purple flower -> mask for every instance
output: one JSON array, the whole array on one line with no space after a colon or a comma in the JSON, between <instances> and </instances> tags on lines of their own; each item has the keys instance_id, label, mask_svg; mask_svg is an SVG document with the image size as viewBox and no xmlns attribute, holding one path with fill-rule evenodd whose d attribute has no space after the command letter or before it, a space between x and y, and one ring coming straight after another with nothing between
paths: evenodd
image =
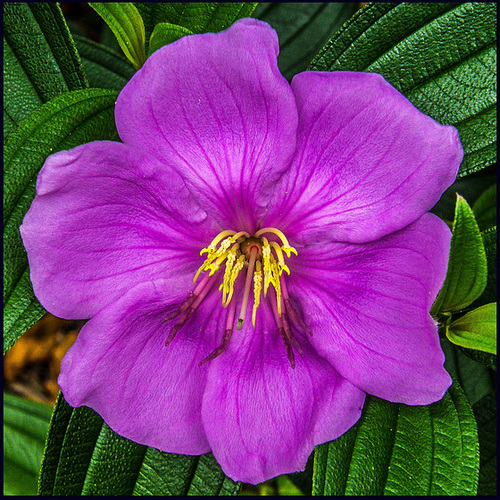
<instances>
[{"instance_id":1,"label":"purple flower","mask_svg":"<svg viewBox=\"0 0 500 500\"><path fill-rule=\"evenodd\" d=\"M119 94L114 115L122 142L95 142L49 156L37 180L37 196L21 227L36 295L47 311L64 318L91 318L65 357L59 381L68 404L91 406L121 436L164 451L196 455L212 451L228 477L254 484L280 474L301 470L315 445L337 438L358 420L366 393L396 402L422 406L440 399L450 385L434 322L428 313L445 277L451 232L441 220L427 212L454 180L463 154L456 129L441 125L419 111L378 74L342 72L303 72L288 84L277 68L278 41L276 34L266 23L244 18L222 33L188 36L155 52Z\"/></svg>"}]
</instances>

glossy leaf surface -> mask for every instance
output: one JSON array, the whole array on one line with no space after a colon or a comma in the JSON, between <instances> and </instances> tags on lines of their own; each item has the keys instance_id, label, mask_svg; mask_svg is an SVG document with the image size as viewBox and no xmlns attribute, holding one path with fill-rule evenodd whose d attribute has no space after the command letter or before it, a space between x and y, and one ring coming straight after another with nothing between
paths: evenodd
<instances>
[{"instance_id":1,"label":"glossy leaf surface","mask_svg":"<svg viewBox=\"0 0 500 500\"><path fill-rule=\"evenodd\" d=\"M3 2L4 67L3 71L4 83L4 140L15 130L19 123L44 103L64 92L85 88L87 83L83 69L72 39L59 7L57 3L43 2L26 3L22 2Z\"/></svg>"},{"instance_id":2,"label":"glossy leaf surface","mask_svg":"<svg viewBox=\"0 0 500 500\"><path fill-rule=\"evenodd\" d=\"M226 477L211 454L199 456L189 456L164 453L135 443L119 436L108 427L96 412L86 407L73 408L68 405L60 393L55 409L49 432L46 451L43 463L39 494L44 495L93 495L97 496L116 495L171 495L175 496L194 495L236 495L240 485Z\"/></svg>"},{"instance_id":3,"label":"glossy leaf surface","mask_svg":"<svg viewBox=\"0 0 500 500\"><path fill-rule=\"evenodd\" d=\"M103 45L94 42L80 36L75 35L74 40L82 61L89 83L90 87L97 88L102 88L120 91L135 73L134 69L126 59Z\"/></svg>"},{"instance_id":4,"label":"glossy leaf surface","mask_svg":"<svg viewBox=\"0 0 500 500\"><path fill-rule=\"evenodd\" d=\"M447 330L446 335L450 341L460 346L468 348L487 352L496 355L496 314L497 312L496 301L482 306L467 313L451 323Z\"/></svg>"},{"instance_id":5,"label":"glossy leaf surface","mask_svg":"<svg viewBox=\"0 0 500 500\"><path fill-rule=\"evenodd\" d=\"M323 71L367 71L381 74L410 100L418 109L444 124L454 125L458 129L465 154L458 176L468 175L496 163L496 28L497 8L495 2L441 3L373 3L367 6L349 20L314 59L309 69Z\"/></svg>"},{"instance_id":6,"label":"glossy leaf surface","mask_svg":"<svg viewBox=\"0 0 500 500\"><path fill-rule=\"evenodd\" d=\"M132 64L136 70L142 67L146 59L145 46L145 32L142 17L133 3L125 2L121 3L117 2L93 2L89 4L103 19L115 35L118 42L126 57Z\"/></svg>"},{"instance_id":7,"label":"glossy leaf surface","mask_svg":"<svg viewBox=\"0 0 500 500\"><path fill-rule=\"evenodd\" d=\"M19 227L34 198L36 178L47 156L58 151L72 148L80 144L97 140L117 138L113 115L117 92L108 90L94 89L85 89L66 93L52 100L41 107L22 123L11 137L4 150L4 201L3 210L4 234L4 352L43 314L43 310L34 297L30 282L27 258L19 232Z\"/></svg>"},{"instance_id":8,"label":"glossy leaf surface","mask_svg":"<svg viewBox=\"0 0 500 500\"><path fill-rule=\"evenodd\" d=\"M476 493L479 465L479 454L477 432L473 412L462 390L455 383L441 401L427 406L410 406L395 404L373 397L368 398L360 420L352 429L335 441L316 447L313 483L313 495L471 495Z\"/></svg>"},{"instance_id":9,"label":"glossy leaf surface","mask_svg":"<svg viewBox=\"0 0 500 500\"><path fill-rule=\"evenodd\" d=\"M431 315L452 311L458 311L469 305L483 293L487 280L487 262L482 238L472 210L467 203L461 196L457 195L455 214L448 266L445 281L431 309Z\"/></svg>"},{"instance_id":10,"label":"glossy leaf surface","mask_svg":"<svg viewBox=\"0 0 500 500\"><path fill-rule=\"evenodd\" d=\"M4 392L3 423L4 438L3 442L4 454L3 490L5 495L19 495L23 496L36 495L38 478L50 418L52 411L51 407L40 403L36 403Z\"/></svg>"},{"instance_id":11,"label":"glossy leaf surface","mask_svg":"<svg viewBox=\"0 0 500 500\"><path fill-rule=\"evenodd\" d=\"M237 20L251 15L257 4L252 2L136 2L135 5L143 18L146 34L147 41L153 32L155 25L162 22L166 22L183 27L194 33L217 32L221 31L227 28Z\"/></svg>"}]
</instances>

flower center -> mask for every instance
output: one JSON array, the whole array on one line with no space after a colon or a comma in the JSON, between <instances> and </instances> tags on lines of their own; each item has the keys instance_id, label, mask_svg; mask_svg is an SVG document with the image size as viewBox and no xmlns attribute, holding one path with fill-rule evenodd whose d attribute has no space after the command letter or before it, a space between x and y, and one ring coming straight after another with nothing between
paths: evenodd
<instances>
[{"instance_id":1,"label":"flower center","mask_svg":"<svg viewBox=\"0 0 500 500\"><path fill-rule=\"evenodd\" d=\"M167 317L165 321L181 317L171 330L165 345L170 343L212 288L217 278L218 271L224 266L223 281L219 288L222 293L222 306L229 307L226 323L226 328L221 345L202 361L200 365L220 355L228 345L233 328L236 311L236 301L233 297L236 280L241 271L246 268L246 278L237 323L237 329L241 330L245 321L252 284L254 299L252 315L252 324L255 329L256 313L261 301L262 288L265 298L270 291L271 299L271 308L284 343L292 368L295 364L292 346L302 355L302 351L291 331L285 310L293 321L303 329L311 333L301 320L291 304L286 287L283 271L290 275L290 271L285 262L285 257L290 258L292 253L297 254L296 249L291 246L283 233L275 228L268 227L258 230L253 236L244 231L237 232L230 230L223 231L214 238L208 247L202 249L200 255L207 253L206 259L195 274L193 284L202 276L199 283L181 306Z\"/></svg>"}]
</instances>

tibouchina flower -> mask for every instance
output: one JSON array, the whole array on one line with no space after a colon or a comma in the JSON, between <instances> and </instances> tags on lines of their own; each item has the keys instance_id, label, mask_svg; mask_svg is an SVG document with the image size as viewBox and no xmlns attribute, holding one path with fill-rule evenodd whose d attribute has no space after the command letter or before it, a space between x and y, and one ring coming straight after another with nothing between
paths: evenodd
<instances>
[{"instance_id":1,"label":"tibouchina flower","mask_svg":"<svg viewBox=\"0 0 500 500\"><path fill-rule=\"evenodd\" d=\"M49 156L38 178L36 198L21 228L36 296L48 311L63 318L90 318L62 362L59 384L70 406L91 406L119 435L163 451L195 455L212 451L227 476L254 484L280 474L302 470L315 445L337 438L358 420L366 393L395 402L421 406L441 399L450 384L435 324L428 312L445 278L450 236L447 226L428 211L454 180L463 154L456 129L435 123L377 74L342 72L303 72L289 84L277 70L278 39L268 24L244 18L222 33L188 36L155 52L124 88L116 102L116 124L122 142L94 142Z\"/></svg>"}]
</instances>

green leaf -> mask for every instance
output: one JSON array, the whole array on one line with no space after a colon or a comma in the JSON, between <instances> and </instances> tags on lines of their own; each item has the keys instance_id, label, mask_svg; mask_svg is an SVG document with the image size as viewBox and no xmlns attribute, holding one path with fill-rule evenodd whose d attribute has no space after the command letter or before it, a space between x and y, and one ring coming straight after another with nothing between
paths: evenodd
<instances>
[{"instance_id":1,"label":"green leaf","mask_svg":"<svg viewBox=\"0 0 500 500\"><path fill-rule=\"evenodd\" d=\"M187 2L183 3L169 2L136 2L135 5L143 18L146 34L146 39L149 39L155 27L158 23L165 22L185 28L194 33L217 32L226 29L238 19L250 16L254 10L257 3L249 2L242 2L238 3L230 2Z\"/></svg>"},{"instance_id":2,"label":"green leaf","mask_svg":"<svg viewBox=\"0 0 500 500\"><path fill-rule=\"evenodd\" d=\"M65 92L85 88L87 83L81 62L58 4L49 2L3 2L4 64L4 142L22 120L26 118L36 109L49 100Z\"/></svg>"},{"instance_id":3,"label":"green leaf","mask_svg":"<svg viewBox=\"0 0 500 500\"><path fill-rule=\"evenodd\" d=\"M43 454L44 446L52 408L46 405L26 400L4 392L4 408L3 412L4 422L3 426L4 432L4 495L36 495L38 477Z\"/></svg>"},{"instance_id":4,"label":"green leaf","mask_svg":"<svg viewBox=\"0 0 500 500\"><path fill-rule=\"evenodd\" d=\"M445 357L444 367L455 381L456 380L464 392L471 405L474 404L490 392L495 389L496 383L496 374L490 370L483 364L467 355L462 348L448 341L447 337L439 338ZM480 352L478 351L469 351L472 352Z\"/></svg>"},{"instance_id":5,"label":"green leaf","mask_svg":"<svg viewBox=\"0 0 500 500\"><path fill-rule=\"evenodd\" d=\"M106 47L80 36L74 35L74 41L80 55L91 87L98 88L103 88L120 91L135 73L135 70L127 60Z\"/></svg>"},{"instance_id":6,"label":"green leaf","mask_svg":"<svg viewBox=\"0 0 500 500\"><path fill-rule=\"evenodd\" d=\"M320 3L312 2L265 2L258 5L251 16L267 22L278 32L280 47L280 52L278 56L278 64L281 72L289 81L296 74L305 70L313 58L328 40L342 25L348 19L355 13L358 7L357 3L339 2L324 2Z\"/></svg>"},{"instance_id":7,"label":"green leaf","mask_svg":"<svg viewBox=\"0 0 500 500\"><path fill-rule=\"evenodd\" d=\"M101 496L114 495L236 495L240 485L226 477L211 454L199 456L190 456L165 453L133 442L119 436L108 427L96 412L87 407L71 408L60 393L57 401L49 430L45 454L42 465L39 494L68 496L89 495Z\"/></svg>"},{"instance_id":8,"label":"green leaf","mask_svg":"<svg viewBox=\"0 0 500 500\"><path fill-rule=\"evenodd\" d=\"M171 43L185 36L195 34L190 30L181 26L180 26L169 23L158 23L155 27L150 39L148 55L149 55L163 46Z\"/></svg>"},{"instance_id":9,"label":"green leaf","mask_svg":"<svg viewBox=\"0 0 500 500\"><path fill-rule=\"evenodd\" d=\"M143 20L139 12L133 3L126 2L120 3L116 2L96 3L88 3L103 19L115 35L120 46L128 60L130 61L136 70L140 69L146 60L145 45L145 32Z\"/></svg>"},{"instance_id":10,"label":"green leaf","mask_svg":"<svg viewBox=\"0 0 500 500\"><path fill-rule=\"evenodd\" d=\"M496 2L441 3L427 2L379 3L375 2L370 4L349 20L314 59L309 69L320 71L365 71L378 73L404 94L418 109L442 123L453 125L458 129L465 154L458 176L467 175L496 163Z\"/></svg>"},{"instance_id":11,"label":"green leaf","mask_svg":"<svg viewBox=\"0 0 500 500\"><path fill-rule=\"evenodd\" d=\"M497 234L497 229L495 225L494 227L487 229L481 233L486 255L488 272L486 287L482 295L473 304L473 306L477 307L486 303L496 301L497 293L497 254L496 250Z\"/></svg>"},{"instance_id":12,"label":"green leaf","mask_svg":"<svg viewBox=\"0 0 500 500\"><path fill-rule=\"evenodd\" d=\"M96 140L112 139L116 137L116 130L114 122L114 106L117 95L115 91L96 89L85 89L66 93L48 102L23 121L10 138L4 149L4 333L4 353L43 314L43 310L34 297L29 280L27 258L18 229L35 196L35 188L36 178L47 156L58 151L70 149L78 145Z\"/></svg>"},{"instance_id":13,"label":"green leaf","mask_svg":"<svg viewBox=\"0 0 500 500\"><path fill-rule=\"evenodd\" d=\"M483 293L487 280L487 262L483 242L473 212L467 203L461 196L457 195L455 214L448 266L445 281L432 307L431 312L432 316L449 311L459 311L469 305Z\"/></svg>"},{"instance_id":14,"label":"green leaf","mask_svg":"<svg viewBox=\"0 0 500 500\"><path fill-rule=\"evenodd\" d=\"M451 342L460 346L468 348L487 352L496 355L496 301L482 306L467 313L451 323L446 330L446 335Z\"/></svg>"},{"instance_id":15,"label":"green leaf","mask_svg":"<svg viewBox=\"0 0 500 500\"><path fill-rule=\"evenodd\" d=\"M477 494L481 496L492 496L496 497L497 488L497 407L496 392L493 391L476 403L473 408L477 424L480 450L480 467L478 489Z\"/></svg>"},{"instance_id":16,"label":"green leaf","mask_svg":"<svg viewBox=\"0 0 500 500\"><path fill-rule=\"evenodd\" d=\"M472 206L479 228L483 230L496 226L497 190L497 186L496 183L485 190Z\"/></svg>"},{"instance_id":17,"label":"green leaf","mask_svg":"<svg viewBox=\"0 0 500 500\"><path fill-rule=\"evenodd\" d=\"M461 388L455 382L440 402L425 406L409 406L391 403L368 395L360 421L345 434L336 440L316 448L313 481L313 495L475 495L478 481L479 457L477 430L472 410Z\"/></svg>"}]
</instances>

